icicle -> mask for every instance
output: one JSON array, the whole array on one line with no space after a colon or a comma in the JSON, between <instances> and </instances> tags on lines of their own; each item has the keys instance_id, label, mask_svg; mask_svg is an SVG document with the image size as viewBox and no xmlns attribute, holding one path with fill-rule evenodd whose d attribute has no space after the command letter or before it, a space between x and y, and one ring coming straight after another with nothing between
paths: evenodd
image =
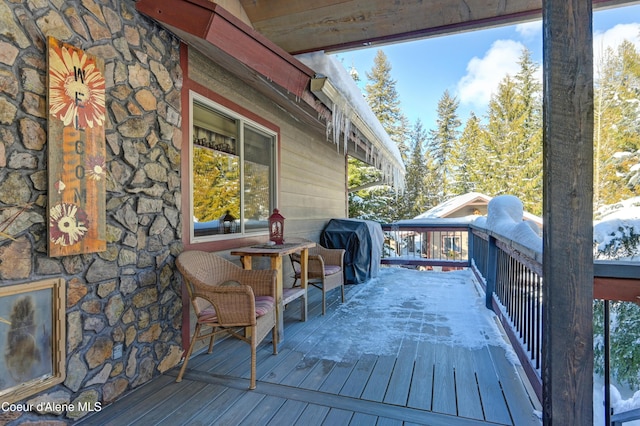
<instances>
[{"instance_id":1,"label":"icicle","mask_svg":"<svg viewBox=\"0 0 640 426\"><path fill-rule=\"evenodd\" d=\"M339 138L343 125L342 120L343 122L343 112L334 102L332 114L333 116L333 141L339 148L340 142L339 144L340 139Z\"/></svg>"},{"instance_id":2,"label":"icicle","mask_svg":"<svg viewBox=\"0 0 640 426\"><path fill-rule=\"evenodd\" d=\"M344 119L344 125L343 130L344 134L343 139L343 147L344 155L348 154L347 153L347 149L349 136L350 134L351 122L349 118L345 116Z\"/></svg>"}]
</instances>

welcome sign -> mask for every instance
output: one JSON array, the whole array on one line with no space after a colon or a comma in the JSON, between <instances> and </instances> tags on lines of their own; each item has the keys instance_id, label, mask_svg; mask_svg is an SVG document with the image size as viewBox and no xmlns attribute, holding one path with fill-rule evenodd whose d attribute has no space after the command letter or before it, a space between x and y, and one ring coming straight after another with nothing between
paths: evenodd
<instances>
[{"instance_id":1,"label":"welcome sign","mask_svg":"<svg viewBox=\"0 0 640 426\"><path fill-rule=\"evenodd\" d=\"M82 50L48 37L48 44L48 129L48 165L49 169L48 202L48 252L51 257L106 251L106 172L105 123L106 119L104 61L86 53Z\"/></svg>"}]
</instances>

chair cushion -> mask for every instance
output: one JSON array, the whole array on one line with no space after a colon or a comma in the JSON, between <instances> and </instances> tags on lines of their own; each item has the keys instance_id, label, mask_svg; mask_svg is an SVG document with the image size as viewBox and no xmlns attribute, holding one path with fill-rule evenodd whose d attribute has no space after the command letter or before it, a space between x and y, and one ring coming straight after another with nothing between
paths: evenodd
<instances>
[{"instance_id":1,"label":"chair cushion","mask_svg":"<svg viewBox=\"0 0 640 426\"><path fill-rule=\"evenodd\" d=\"M328 265L324 267L325 275L326 276L336 274L336 273L341 272L341 270L340 266L336 265Z\"/></svg>"},{"instance_id":2,"label":"chair cushion","mask_svg":"<svg viewBox=\"0 0 640 426\"><path fill-rule=\"evenodd\" d=\"M217 321L217 316L215 310L213 306L209 306L209 307L201 311L199 316L198 317L197 321L200 323L204 323L215 322Z\"/></svg>"},{"instance_id":3,"label":"chair cushion","mask_svg":"<svg viewBox=\"0 0 640 426\"><path fill-rule=\"evenodd\" d=\"M255 302L256 318L264 315L275 306L275 299L270 296L256 296Z\"/></svg>"},{"instance_id":4,"label":"chair cushion","mask_svg":"<svg viewBox=\"0 0 640 426\"><path fill-rule=\"evenodd\" d=\"M341 269L339 265L326 265L324 269L324 272L325 276L336 274L336 273L341 272ZM300 267L296 265L295 267L294 265L295 278L300 278Z\"/></svg>"},{"instance_id":5,"label":"chair cushion","mask_svg":"<svg viewBox=\"0 0 640 426\"><path fill-rule=\"evenodd\" d=\"M275 299L270 296L257 296L255 299L255 309L256 317L260 317L266 314L269 310L273 308L275 304ZM199 316L198 316L197 322L202 323L217 322L217 315L214 308L210 305L209 307L201 311Z\"/></svg>"}]
</instances>

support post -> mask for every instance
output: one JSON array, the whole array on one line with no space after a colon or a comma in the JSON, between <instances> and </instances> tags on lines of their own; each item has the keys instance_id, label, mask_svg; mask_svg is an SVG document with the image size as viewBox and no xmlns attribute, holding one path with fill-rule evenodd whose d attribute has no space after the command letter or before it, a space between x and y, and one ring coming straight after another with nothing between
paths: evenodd
<instances>
[{"instance_id":1,"label":"support post","mask_svg":"<svg viewBox=\"0 0 640 426\"><path fill-rule=\"evenodd\" d=\"M495 237L489 235L488 240L486 262L486 280L485 301L487 309L493 310L493 305L492 300L495 289L497 277L497 255L498 251Z\"/></svg>"},{"instance_id":2,"label":"support post","mask_svg":"<svg viewBox=\"0 0 640 426\"><path fill-rule=\"evenodd\" d=\"M610 387L610 304L609 300L603 300L604 319L603 317L604 343L604 393L605 425L611 425L611 410Z\"/></svg>"},{"instance_id":3,"label":"support post","mask_svg":"<svg viewBox=\"0 0 640 426\"><path fill-rule=\"evenodd\" d=\"M593 61L592 2L581 0L543 0L543 138L544 174L543 217L544 221L543 248L544 300L542 363L543 395L543 424L548 425L593 425L593 307L592 203L593 193Z\"/></svg>"}]
</instances>

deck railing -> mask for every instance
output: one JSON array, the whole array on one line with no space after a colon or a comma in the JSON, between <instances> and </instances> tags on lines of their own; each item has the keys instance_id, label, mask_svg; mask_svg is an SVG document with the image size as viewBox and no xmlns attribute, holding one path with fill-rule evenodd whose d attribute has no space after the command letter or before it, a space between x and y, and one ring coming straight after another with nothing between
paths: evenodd
<instances>
[{"instance_id":1,"label":"deck railing","mask_svg":"<svg viewBox=\"0 0 640 426\"><path fill-rule=\"evenodd\" d=\"M487 308L495 311L503 326L538 398L542 400L542 382L541 378L543 293L542 255L516 242L471 224L454 221L450 223L419 224L402 223L382 226L385 236L385 248L382 264L401 265L428 269L470 267L485 290ZM630 262L606 262L596 261L594 265L594 299L604 300L606 314L609 301L624 301L638 303L640 296L640 264ZM605 407L609 407L609 339L608 333L609 321L605 314ZM606 422L618 425L628 421L640 419L640 410L624 413L616 413L612 418L610 409L606 408ZM452 247L456 250L455 256L447 250ZM451 245L460 240L460 246Z\"/></svg>"},{"instance_id":2,"label":"deck railing","mask_svg":"<svg viewBox=\"0 0 640 426\"><path fill-rule=\"evenodd\" d=\"M510 340L527 376L538 397L542 398L541 366L542 354L542 284L542 264L541 253L536 252L527 247L485 229L470 225L471 257L470 263L474 273L485 289L486 306L495 312Z\"/></svg>"},{"instance_id":3,"label":"deck railing","mask_svg":"<svg viewBox=\"0 0 640 426\"><path fill-rule=\"evenodd\" d=\"M469 266L468 224L463 222L445 224L434 224L426 225L403 224L383 225L383 230L385 234L385 242L381 264L421 267L429 269L438 268L448 268L465 267Z\"/></svg>"}]
</instances>

